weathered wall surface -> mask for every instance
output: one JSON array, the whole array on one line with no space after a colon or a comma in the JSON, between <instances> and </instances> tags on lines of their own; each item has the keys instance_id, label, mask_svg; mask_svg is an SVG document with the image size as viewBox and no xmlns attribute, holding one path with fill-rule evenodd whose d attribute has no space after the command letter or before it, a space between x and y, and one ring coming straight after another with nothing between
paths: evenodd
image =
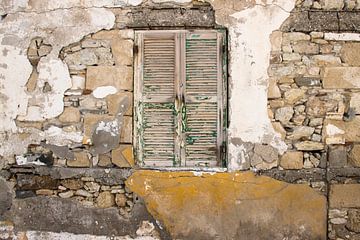
<instances>
[{"instance_id":1,"label":"weathered wall surface","mask_svg":"<svg viewBox=\"0 0 360 240\"><path fill-rule=\"evenodd\" d=\"M360 2L355 0L290 0L215 0L201 1L181 0L171 1L155 0L26 1L4 0L0 5L0 200L0 239L105 239L110 236L122 239L359 239L359 155L359 106ZM132 149L133 113L133 63L134 29L203 28L214 28L220 26L228 29L229 111L228 146L228 168L222 173L137 171ZM259 176L238 170L252 170L269 177Z\"/></svg>"}]
</instances>

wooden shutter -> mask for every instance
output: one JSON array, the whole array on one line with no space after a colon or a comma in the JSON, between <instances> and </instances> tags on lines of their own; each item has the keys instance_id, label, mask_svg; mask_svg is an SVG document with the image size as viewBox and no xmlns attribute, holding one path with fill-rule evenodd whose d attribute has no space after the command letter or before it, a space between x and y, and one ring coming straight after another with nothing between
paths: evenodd
<instances>
[{"instance_id":1,"label":"wooden shutter","mask_svg":"<svg viewBox=\"0 0 360 240\"><path fill-rule=\"evenodd\" d=\"M137 62L138 69L136 69L138 76L135 76L138 80L135 87L138 93L136 97L137 111L137 127L136 132L138 133L136 139L137 157L145 166L174 166L178 162L176 154L178 146L175 145L177 120L175 112L175 98L176 94L175 79L177 75L177 70L176 66L177 58L176 46L177 47L176 33L166 33L150 32L138 35L137 42L140 50L137 57Z\"/></svg>"},{"instance_id":2,"label":"wooden shutter","mask_svg":"<svg viewBox=\"0 0 360 240\"><path fill-rule=\"evenodd\" d=\"M136 152L136 157L140 164L147 166L158 166L205 167L222 166L224 155L223 146L226 126L224 122L225 111L226 87L224 83L223 55L224 36L222 32L213 30L207 31L190 31L181 30L177 31L141 31L136 34L136 45L138 49L135 60L135 130L134 141Z\"/></svg>"},{"instance_id":3,"label":"wooden shutter","mask_svg":"<svg viewBox=\"0 0 360 240\"><path fill-rule=\"evenodd\" d=\"M223 101L224 97L223 74L223 65L221 61L222 58L223 40L222 34L216 31L198 32L186 33L185 62L186 66L185 73L185 92L184 96L185 106L185 113L183 118L185 129L183 129L185 133L185 166L204 166L208 167L217 166L221 166L224 136L223 133L223 122L224 110Z\"/></svg>"}]
</instances>

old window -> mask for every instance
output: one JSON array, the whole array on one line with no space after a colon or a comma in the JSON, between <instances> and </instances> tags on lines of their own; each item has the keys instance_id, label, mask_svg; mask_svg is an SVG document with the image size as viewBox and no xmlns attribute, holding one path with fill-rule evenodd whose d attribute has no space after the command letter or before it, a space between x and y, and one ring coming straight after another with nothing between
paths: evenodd
<instances>
[{"instance_id":1,"label":"old window","mask_svg":"<svg viewBox=\"0 0 360 240\"><path fill-rule=\"evenodd\" d=\"M226 77L225 50L226 36L224 31L220 30L189 31L183 30L175 31L137 31L136 36L135 81L135 131L134 138L136 158L140 166L161 167L221 167L225 165L226 147L225 139L226 119Z\"/></svg>"}]
</instances>

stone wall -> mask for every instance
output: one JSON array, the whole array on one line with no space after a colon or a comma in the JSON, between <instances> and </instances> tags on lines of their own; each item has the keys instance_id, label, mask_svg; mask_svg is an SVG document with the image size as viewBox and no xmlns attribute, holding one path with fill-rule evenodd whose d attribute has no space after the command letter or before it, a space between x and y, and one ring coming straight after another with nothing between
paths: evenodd
<instances>
[{"instance_id":1,"label":"stone wall","mask_svg":"<svg viewBox=\"0 0 360 240\"><path fill-rule=\"evenodd\" d=\"M360 133L358 127L360 123L360 2L355 0L251 1L228 0L204 1L179 0L171 2L158 0L146 1L72 1L46 4L42 1L17 1L7 0L0 4L0 49L3 57L0 61L0 98L3 103L0 118L0 193L0 235L0 239L104 239L111 237L122 239L360 239L360 207L358 200L360 193ZM175 172L168 169L160 171L143 171L138 169L133 153L133 78L134 32L139 29L189 29L226 27L229 35L229 89L228 168Z\"/></svg>"}]
</instances>

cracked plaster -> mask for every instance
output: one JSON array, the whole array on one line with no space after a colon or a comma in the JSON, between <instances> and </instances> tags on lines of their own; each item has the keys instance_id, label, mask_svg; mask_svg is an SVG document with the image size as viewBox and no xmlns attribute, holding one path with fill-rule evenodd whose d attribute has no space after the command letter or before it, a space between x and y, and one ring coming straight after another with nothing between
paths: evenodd
<instances>
[{"instance_id":1,"label":"cracked plaster","mask_svg":"<svg viewBox=\"0 0 360 240\"><path fill-rule=\"evenodd\" d=\"M116 7L135 6L140 4L143 0L124 0L50 1L45 4L41 1L13 0L6 0L0 6L0 13L8 15L1 21L0 32L0 51L2 55L0 59L0 76L2 80L0 87L1 99L5 99L6 104L1 105L1 112L0 119L3 123L0 128L0 132L22 132L16 126L14 121L17 116L22 120L29 120L36 121L56 117L62 112L63 106L62 98L65 90L71 87L69 74L66 65L57 57L61 48L79 40L86 35L104 29L110 29L114 26L115 17L113 13L105 8ZM272 0L232 1L224 7L225 1L219 0L207 0L215 9L217 23L227 27L229 31L229 86L230 92L229 107L230 119L229 134L229 169L233 170L245 168L245 160L242 148L231 143L231 139L238 138L245 142L270 144L281 154L286 151L286 146L279 134L275 132L267 115L267 98L268 76L267 71L269 64L271 46L269 36L274 30L278 29L289 15L295 4L295 0ZM26 56L26 50L33 37L41 37L53 48L49 55L41 59L38 68L40 75L36 90L32 93L27 93L25 86L31 73L32 67ZM46 80L52 88L51 92L44 94L39 91ZM155 3L174 2L182 4L190 2L189 0L182 0L168 1L156 0ZM28 108L28 103L31 98L42 105ZM59 142L63 142L61 133L57 138ZM4 154L3 148L0 155Z\"/></svg>"}]
</instances>

